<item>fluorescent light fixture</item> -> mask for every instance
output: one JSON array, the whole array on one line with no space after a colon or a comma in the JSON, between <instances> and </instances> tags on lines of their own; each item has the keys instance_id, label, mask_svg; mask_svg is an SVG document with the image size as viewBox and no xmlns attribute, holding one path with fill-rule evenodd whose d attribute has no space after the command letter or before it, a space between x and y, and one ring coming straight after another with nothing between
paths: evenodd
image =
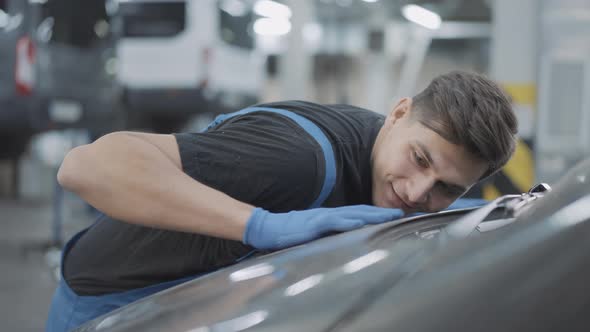
<instances>
[{"instance_id":1,"label":"fluorescent light fixture","mask_svg":"<svg viewBox=\"0 0 590 332\"><path fill-rule=\"evenodd\" d=\"M405 18L410 21L414 23L422 26L432 30L435 30L440 28L442 21L440 16L436 13L417 5L410 4L402 7L402 13Z\"/></svg>"},{"instance_id":2,"label":"fluorescent light fixture","mask_svg":"<svg viewBox=\"0 0 590 332\"><path fill-rule=\"evenodd\" d=\"M286 34L290 32L291 28L291 24L289 20L285 19L260 18L255 21L253 26L254 32L262 36L281 36Z\"/></svg>"},{"instance_id":3,"label":"fluorescent light fixture","mask_svg":"<svg viewBox=\"0 0 590 332\"><path fill-rule=\"evenodd\" d=\"M363 0L364 2L371 3L375 3L379 1L380 0Z\"/></svg>"},{"instance_id":4,"label":"fluorescent light fixture","mask_svg":"<svg viewBox=\"0 0 590 332\"><path fill-rule=\"evenodd\" d=\"M288 19L292 16L292 12L290 8L283 4L274 1L268 0L258 0L254 5L253 10L257 15L269 18L277 18Z\"/></svg>"}]
</instances>

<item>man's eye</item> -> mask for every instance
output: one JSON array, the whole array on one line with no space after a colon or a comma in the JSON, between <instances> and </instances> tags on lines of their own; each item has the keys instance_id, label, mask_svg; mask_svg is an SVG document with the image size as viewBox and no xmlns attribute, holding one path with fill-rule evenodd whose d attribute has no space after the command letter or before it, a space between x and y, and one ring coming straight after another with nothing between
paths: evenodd
<instances>
[{"instance_id":1,"label":"man's eye","mask_svg":"<svg viewBox=\"0 0 590 332\"><path fill-rule=\"evenodd\" d=\"M414 154L414 158L419 167L424 167L424 168L428 166L426 159L422 157L415 151L412 153Z\"/></svg>"}]
</instances>

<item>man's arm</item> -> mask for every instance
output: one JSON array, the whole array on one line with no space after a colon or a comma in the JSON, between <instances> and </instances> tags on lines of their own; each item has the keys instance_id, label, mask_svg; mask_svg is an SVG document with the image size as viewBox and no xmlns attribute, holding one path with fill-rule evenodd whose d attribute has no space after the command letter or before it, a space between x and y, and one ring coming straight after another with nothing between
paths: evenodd
<instances>
[{"instance_id":1,"label":"man's arm","mask_svg":"<svg viewBox=\"0 0 590 332\"><path fill-rule=\"evenodd\" d=\"M177 143L174 136L123 132L105 135L94 143L75 148L66 156L58 173L58 181L65 188L76 193L96 208L115 219L145 226L196 233L240 241L260 249L278 249L310 241L332 231L345 231L361 227L366 224L378 223L398 218L404 214L401 210L389 209L370 206L348 206L337 208L321 208L283 213L272 213L259 207L255 208L198 182L183 172Z\"/></svg>"},{"instance_id":2,"label":"man's arm","mask_svg":"<svg viewBox=\"0 0 590 332\"><path fill-rule=\"evenodd\" d=\"M251 214L253 207L198 182L183 172L177 143L175 136L129 132L119 132L106 135L93 143L75 148L66 156L58 173L58 181L65 188L77 194L99 210L112 217L126 222L153 227L197 233L235 240L242 240L247 221Z\"/></svg>"}]
</instances>

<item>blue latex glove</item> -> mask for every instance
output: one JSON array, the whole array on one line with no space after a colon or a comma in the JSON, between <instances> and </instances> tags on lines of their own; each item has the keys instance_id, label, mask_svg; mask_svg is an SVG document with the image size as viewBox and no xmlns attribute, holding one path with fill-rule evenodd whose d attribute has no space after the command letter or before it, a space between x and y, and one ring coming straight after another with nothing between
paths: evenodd
<instances>
[{"instance_id":1,"label":"blue latex glove","mask_svg":"<svg viewBox=\"0 0 590 332\"><path fill-rule=\"evenodd\" d=\"M260 208L255 208L247 223L243 239L244 243L259 249L278 249L296 245L313 240L330 231L349 231L363 226L367 224L376 224L400 218L404 215L403 210L377 207L366 205L356 205L333 208L318 208L300 211L293 211L286 213L272 213Z\"/></svg>"}]
</instances>

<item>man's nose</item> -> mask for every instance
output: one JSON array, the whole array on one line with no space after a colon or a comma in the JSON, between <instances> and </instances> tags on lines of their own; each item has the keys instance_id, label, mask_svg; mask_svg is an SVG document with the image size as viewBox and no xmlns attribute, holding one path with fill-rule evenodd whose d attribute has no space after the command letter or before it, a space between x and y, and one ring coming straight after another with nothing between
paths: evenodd
<instances>
[{"instance_id":1,"label":"man's nose","mask_svg":"<svg viewBox=\"0 0 590 332\"><path fill-rule=\"evenodd\" d=\"M411 180L411 184L407 191L409 203L413 205L421 205L427 202L434 183L433 179L427 177L421 176L412 181Z\"/></svg>"}]
</instances>

